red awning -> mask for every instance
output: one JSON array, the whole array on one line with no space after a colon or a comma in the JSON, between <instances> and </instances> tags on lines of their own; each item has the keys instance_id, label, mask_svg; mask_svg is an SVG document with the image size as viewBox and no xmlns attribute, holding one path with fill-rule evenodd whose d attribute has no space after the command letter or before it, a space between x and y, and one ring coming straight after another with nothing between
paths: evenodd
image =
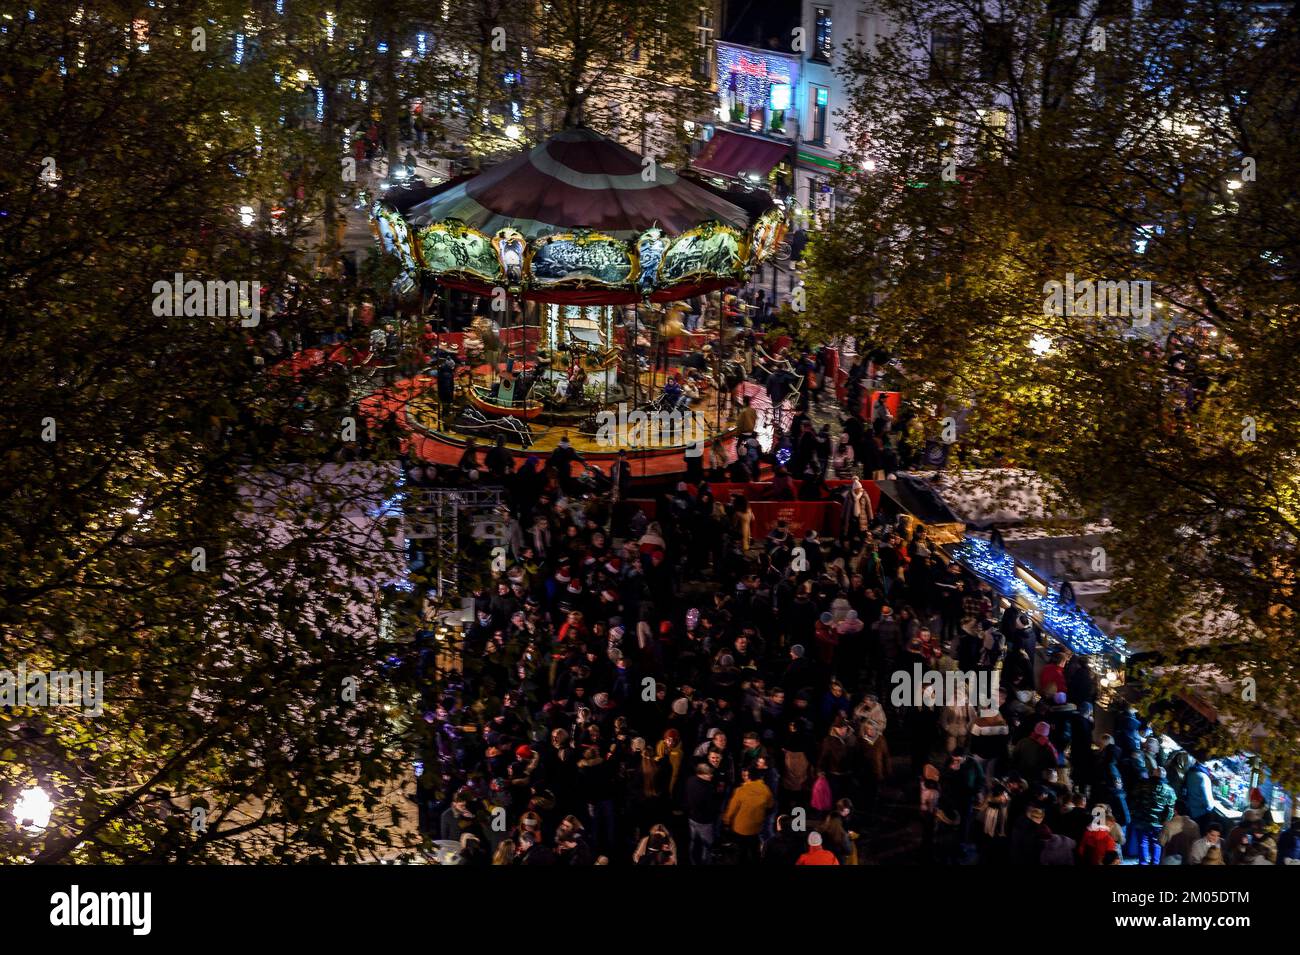
<instances>
[{"instance_id":1,"label":"red awning","mask_svg":"<svg viewBox=\"0 0 1300 955\"><path fill-rule=\"evenodd\" d=\"M726 131L718 130L701 153L691 164L695 168L726 177L739 178L748 172L766 176L778 162L788 157L791 151L791 144Z\"/></svg>"}]
</instances>

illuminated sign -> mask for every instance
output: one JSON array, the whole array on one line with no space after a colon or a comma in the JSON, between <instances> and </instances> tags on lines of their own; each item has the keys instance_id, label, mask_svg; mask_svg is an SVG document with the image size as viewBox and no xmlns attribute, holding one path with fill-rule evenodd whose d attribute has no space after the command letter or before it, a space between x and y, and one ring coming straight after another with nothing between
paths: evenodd
<instances>
[{"instance_id":1,"label":"illuminated sign","mask_svg":"<svg viewBox=\"0 0 1300 955\"><path fill-rule=\"evenodd\" d=\"M798 84L798 60L793 57L720 42L717 46L717 86L724 96L729 97L751 109L771 108L775 109L790 108L773 105L771 101L777 86L783 86L792 91Z\"/></svg>"},{"instance_id":2,"label":"illuminated sign","mask_svg":"<svg viewBox=\"0 0 1300 955\"><path fill-rule=\"evenodd\" d=\"M772 110L785 110L790 108L791 102L791 88L788 84L780 83L774 83L770 88L769 105Z\"/></svg>"}]
</instances>

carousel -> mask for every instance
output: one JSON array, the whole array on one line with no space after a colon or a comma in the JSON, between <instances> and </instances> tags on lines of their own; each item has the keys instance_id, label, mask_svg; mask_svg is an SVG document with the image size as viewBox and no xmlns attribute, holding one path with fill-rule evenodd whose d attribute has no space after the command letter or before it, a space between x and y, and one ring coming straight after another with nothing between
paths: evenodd
<instances>
[{"instance_id":1,"label":"carousel","mask_svg":"<svg viewBox=\"0 0 1300 955\"><path fill-rule=\"evenodd\" d=\"M372 411L395 415L421 458L454 464L471 438L483 445L502 437L515 454L547 453L565 437L587 458L633 449L660 474L682 469L684 451L701 438L612 443L601 435L601 415L674 413L707 423L709 439L726 434L733 383L742 376L734 346L739 312L722 291L740 285L752 269L771 256L785 234L785 215L765 197L734 196L679 176L588 128L574 128L481 173L448 181L412 203L376 203L373 223L385 249L402 261L407 290L432 283L461 293L475 315L464 333L431 335L426 371L374 396Z\"/></svg>"}]
</instances>

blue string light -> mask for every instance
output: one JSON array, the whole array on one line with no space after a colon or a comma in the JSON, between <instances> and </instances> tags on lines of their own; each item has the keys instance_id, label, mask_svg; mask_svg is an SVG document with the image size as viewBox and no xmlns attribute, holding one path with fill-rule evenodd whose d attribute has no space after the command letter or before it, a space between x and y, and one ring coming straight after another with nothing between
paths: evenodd
<instances>
[{"instance_id":1,"label":"blue string light","mask_svg":"<svg viewBox=\"0 0 1300 955\"><path fill-rule=\"evenodd\" d=\"M1024 581L1017 572L1017 562L1013 556L978 537L967 535L964 541L950 549L951 557L980 577L988 581L1004 596L1027 605L1038 612L1043 629L1077 653L1088 655L1104 654L1125 658L1129 653L1122 637L1110 637L1100 630L1085 611L1076 606L1062 601L1058 593L1050 590L1045 594L1039 594Z\"/></svg>"}]
</instances>

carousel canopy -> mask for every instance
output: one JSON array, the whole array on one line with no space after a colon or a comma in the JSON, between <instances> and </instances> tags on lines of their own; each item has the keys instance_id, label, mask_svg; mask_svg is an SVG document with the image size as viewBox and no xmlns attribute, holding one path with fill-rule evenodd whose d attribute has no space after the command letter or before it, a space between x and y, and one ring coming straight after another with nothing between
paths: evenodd
<instances>
[{"instance_id":1,"label":"carousel canopy","mask_svg":"<svg viewBox=\"0 0 1300 955\"><path fill-rule=\"evenodd\" d=\"M499 164L407 210L406 219L418 228L445 219L457 219L489 236L504 228L513 228L530 240L544 233L582 229L602 232L627 241L656 226L672 236L709 221L717 221L744 230L750 225L746 211L659 165L647 182L642 157L587 127L562 131L526 153Z\"/></svg>"},{"instance_id":2,"label":"carousel canopy","mask_svg":"<svg viewBox=\"0 0 1300 955\"><path fill-rule=\"evenodd\" d=\"M451 286L483 292L502 285L527 300L576 304L611 304L682 299L741 281L747 270L770 255L785 228L781 209L752 209L658 165L653 167L632 151L588 128L564 130L529 151L475 175L445 184L427 198L404 207L376 206L377 225L387 247L409 266Z\"/></svg>"}]
</instances>

